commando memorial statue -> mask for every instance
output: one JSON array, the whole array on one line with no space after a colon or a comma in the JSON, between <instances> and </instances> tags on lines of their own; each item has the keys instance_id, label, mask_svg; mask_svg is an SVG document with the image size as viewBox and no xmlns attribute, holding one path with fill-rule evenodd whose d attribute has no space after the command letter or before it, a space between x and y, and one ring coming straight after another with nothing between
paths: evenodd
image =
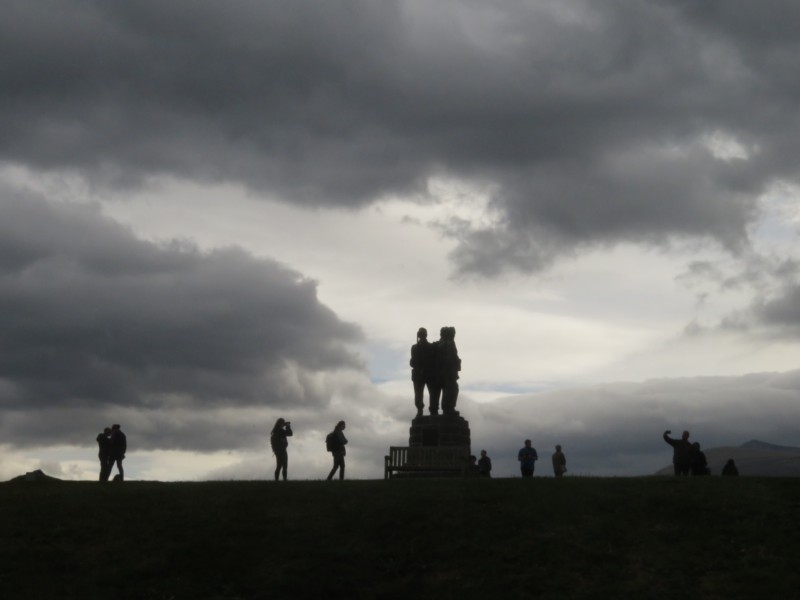
<instances>
[{"instance_id":1,"label":"commando memorial statue","mask_svg":"<svg viewBox=\"0 0 800 600\"><path fill-rule=\"evenodd\" d=\"M439 341L429 342L427 328L419 328L416 335L416 343L411 346L410 364L416 414L411 423L408 447L390 447L390 455L386 457L386 477L452 476L465 475L468 471L471 444L469 425L456 409L459 392L461 361L455 341L456 327L446 326L440 329ZM424 415L426 387L428 392L428 415Z\"/></svg>"}]
</instances>

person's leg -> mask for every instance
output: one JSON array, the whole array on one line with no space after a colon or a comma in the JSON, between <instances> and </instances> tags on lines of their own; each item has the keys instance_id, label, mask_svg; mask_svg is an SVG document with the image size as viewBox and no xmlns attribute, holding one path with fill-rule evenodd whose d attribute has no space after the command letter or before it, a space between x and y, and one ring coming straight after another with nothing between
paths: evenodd
<instances>
[{"instance_id":1,"label":"person's leg","mask_svg":"<svg viewBox=\"0 0 800 600\"><path fill-rule=\"evenodd\" d=\"M340 463L339 468L340 466L339 475L339 479L343 481L345 474L345 461L344 456L343 454L340 458Z\"/></svg>"},{"instance_id":2,"label":"person's leg","mask_svg":"<svg viewBox=\"0 0 800 600\"><path fill-rule=\"evenodd\" d=\"M327 478L328 481L332 480L332 479L338 468L337 457L335 453L333 456L333 466Z\"/></svg>"}]
</instances>

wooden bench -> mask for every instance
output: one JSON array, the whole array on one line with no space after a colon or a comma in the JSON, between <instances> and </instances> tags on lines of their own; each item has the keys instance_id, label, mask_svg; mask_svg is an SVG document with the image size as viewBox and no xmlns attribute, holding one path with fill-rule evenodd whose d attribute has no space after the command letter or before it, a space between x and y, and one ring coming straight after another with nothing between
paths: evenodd
<instances>
[{"instance_id":1,"label":"wooden bench","mask_svg":"<svg viewBox=\"0 0 800 600\"><path fill-rule=\"evenodd\" d=\"M439 473L443 476L464 475L468 472L469 458L469 448L464 446L418 447L393 447L389 448L389 455L385 456L385 479L392 479L394 474L405 473L424 473L430 476L435 476Z\"/></svg>"}]
</instances>

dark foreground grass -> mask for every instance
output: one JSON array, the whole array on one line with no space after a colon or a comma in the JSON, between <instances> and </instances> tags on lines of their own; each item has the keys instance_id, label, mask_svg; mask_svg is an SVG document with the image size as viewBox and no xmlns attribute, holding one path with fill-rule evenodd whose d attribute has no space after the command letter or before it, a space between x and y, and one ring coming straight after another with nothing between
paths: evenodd
<instances>
[{"instance_id":1,"label":"dark foreground grass","mask_svg":"<svg viewBox=\"0 0 800 600\"><path fill-rule=\"evenodd\" d=\"M800 597L800 479L692 478L445 480L311 482L123 483L12 482L0 484L0 599L119 598L152 599L257 598L510 598L736 598L787 599Z\"/></svg>"}]
</instances>

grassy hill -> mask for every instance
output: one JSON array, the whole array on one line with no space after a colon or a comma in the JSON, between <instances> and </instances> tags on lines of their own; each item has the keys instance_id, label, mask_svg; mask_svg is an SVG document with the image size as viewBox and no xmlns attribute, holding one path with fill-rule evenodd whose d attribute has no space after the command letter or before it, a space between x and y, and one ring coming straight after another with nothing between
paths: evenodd
<instances>
[{"instance_id":1,"label":"grassy hill","mask_svg":"<svg viewBox=\"0 0 800 600\"><path fill-rule=\"evenodd\" d=\"M777 478L602 478L305 482L233 482L177 483L133 482L101 485L93 482L7 482L0 485L0 596L8 599L69 598L203 599L208 598L437 598L640 598L794 598L800 585L800 480Z\"/></svg>"}]
</instances>

